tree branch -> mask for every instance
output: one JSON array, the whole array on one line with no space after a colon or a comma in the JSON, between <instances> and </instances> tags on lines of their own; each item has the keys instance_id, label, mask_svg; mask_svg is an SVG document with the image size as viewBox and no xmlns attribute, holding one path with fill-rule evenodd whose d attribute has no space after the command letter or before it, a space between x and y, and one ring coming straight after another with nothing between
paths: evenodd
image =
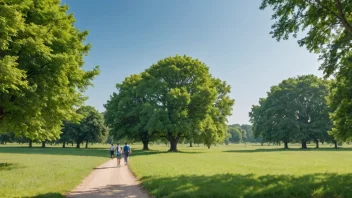
<instances>
[{"instance_id":1,"label":"tree branch","mask_svg":"<svg viewBox=\"0 0 352 198\"><path fill-rule=\"evenodd\" d=\"M335 3L340 16L339 18L341 21L344 27L346 28L348 32L352 34L352 25L347 22L349 21L347 21L344 13L343 12L341 2L340 0L335 0Z\"/></svg>"}]
</instances>

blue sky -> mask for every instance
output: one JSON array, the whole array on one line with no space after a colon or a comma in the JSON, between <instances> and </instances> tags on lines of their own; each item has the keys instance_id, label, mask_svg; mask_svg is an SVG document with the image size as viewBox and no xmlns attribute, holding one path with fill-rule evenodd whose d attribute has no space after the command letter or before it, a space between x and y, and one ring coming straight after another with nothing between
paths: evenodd
<instances>
[{"instance_id":1,"label":"blue sky","mask_svg":"<svg viewBox=\"0 0 352 198\"><path fill-rule=\"evenodd\" d=\"M94 87L90 87L85 94L89 97L87 104L95 107L100 111L105 111L103 106L116 89L115 84L123 81L125 77L135 73L140 73L157 61L166 57L185 54L199 59L208 65L213 76L218 77L230 84L232 88L231 97L236 100L233 113L229 120L230 124L238 123L244 124L249 122L248 112L253 104L257 104L260 97L264 97L271 86L277 84L286 78L304 74L313 74L321 76L322 72L318 71L319 65L316 55L310 53L304 48L300 48L295 39L278 42L269 35L271 24L271 10L260 11L259 7L261 0L135 0L63 0L70 8L70 12L74 13L76 20L76 27L83 30L89 30L89 36L87 40L93 47L86 59L85 69L90 69L96 65L100 65L101 73L94 81Z\"/></svg>"}]
</instances>

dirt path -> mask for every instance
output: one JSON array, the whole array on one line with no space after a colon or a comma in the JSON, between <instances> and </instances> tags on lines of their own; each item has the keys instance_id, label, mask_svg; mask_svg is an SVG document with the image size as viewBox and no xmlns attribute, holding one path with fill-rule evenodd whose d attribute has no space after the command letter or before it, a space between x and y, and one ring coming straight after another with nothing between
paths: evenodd
<instances>
[{"instance_id":1,"label":"dirt path","mask_svg":"<svg viewBox=\"0 0 352 198\"><path fill-rule=\"evenodd\" d=\"M67 195L67 197L72 198L91 198L95 197L114 198L124 198L128 197L148 198L148 196L139 186L138 182L127 166L123 165L123 158L121 161L122 167L116 167L116 157L114 160L110 160L98 167L78 186L72 192Z\"/></svg>"}]
</instances>

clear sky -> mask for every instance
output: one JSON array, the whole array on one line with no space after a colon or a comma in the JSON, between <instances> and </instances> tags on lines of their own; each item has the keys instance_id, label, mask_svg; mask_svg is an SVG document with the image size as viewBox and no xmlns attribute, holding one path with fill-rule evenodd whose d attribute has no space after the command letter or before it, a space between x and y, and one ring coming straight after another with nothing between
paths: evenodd
<instances>
[{"instance_id":1,"label":"clear sky","mask_svg":"<svg viewBox=\"0 0 352 198\"><path fill-rule=\"evenodd\" d=\"M63 0L74 14L76 19L76 27L83 30L89 30L89 36L87 40L93 47L86 60L85 68L90 69L96 65L100 65L101 73L94 81L94 87L90 87L85 94L89 97L87 104L95 107L100 111L104 111L103 105L116 90L115 85L131 74L140 73L157 61L166 57L185 54L199 59L209 66L212 75L226 81L232 88L231 96L236 100L233 113L229 120L230 124L244 124L249 122L248 112L253 104L257 104L260 97L264 97L271 86L277 84L286 78L304 74L313 74L321 76L322 72L318 70L319 65L316 55L310 53L304 48L300 48L295 39L278 42L269 35L271 24L271 10L260 11L259 7L261 0L98 0Z\"/></svg>"}]
</instances>

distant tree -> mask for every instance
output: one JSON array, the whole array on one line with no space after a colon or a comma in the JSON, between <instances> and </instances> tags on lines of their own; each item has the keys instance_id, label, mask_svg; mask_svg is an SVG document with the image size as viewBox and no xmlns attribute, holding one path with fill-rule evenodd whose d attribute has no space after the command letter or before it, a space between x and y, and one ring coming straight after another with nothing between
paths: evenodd
<instances>
[{"instance_id":1,"label":"distant tree","mask_svg":"<svg viewBox=\"0 0 352 198\"><path fill-rule=\"evenodd\" d=\"M350 94L351 94L352 80L352 46L352 0L306 0L302 1L294 0L263 0L260 8L264 9L268 7L272 8L274 12L271 18L276 21L272 26L273 31L271 33L278 41L289 39L290 35L297 37L298 32L302 31L306 34L298 42L300 46L304 46L311 52L319 54L319 59L322 63L320 68L324 71L325 77L334 76L336 80L331 87L328 103L332 110L331 117L334 126L331 132L336 138L347 141L352 139L352 106Z\"/></svg>"},{"instance_id":2,"label":"distant tree","mask_svg":"<svg viewBox=\"0 0 352 198\"><path fill-rule=\"evenodd\" d=\"M15 134L10 132L6 132L8 133L4 133L0 134L0 144L5 144L9 142L11 142L15 140Z\"/></svg>"},{"instance_id":3,"label":"distant tree","mask_svg":"<svg viewBox=\"0 0 352 198\"><path fill-rule=\"evenodd\" d=\"M88 146L88 142L97 142L101 140L106 134L107 136L107 129L104 124L104 119L101 113L98 112L94 107L88 106L83 106L77 110L77 114L78 112L83 118L78 122L80 123L69 122L65 122L64 128L63 130L64 138L69 138L75 141L76 143L76 148L80 148L80 146L85 140L86 144L86 149Z\"/></svg>"},{"instance_id":4,"label":"distant tree","mask_svg":"<svg viewBox=\"0 0 352 198\"><path fill-rule=\"evenodd\" d=\"M265 141L277 143L281 141L284 142L285 148L288 148L288 143L294 140L299 140L302 144L302 148L307 148L307 142L310 140L316 141L318 147L319 139L323 138L326 133L331 127L331 122L329 118L329 109L325 99L328 94L328 89L327 82L312 75L308 75L295 78L290 78L281 82L278 86L273 86L268 94L267 98L260 99L259 104L252 107L252 112L250 112L250 119L253 124L253 130L255 135L257 136L261 135Z\"/></svg>"},{"instance_id":5,"label":"distant tree","mask_svg":"<svg viewBox=\"0 0 352 198\"><path fill-rule=\"evenodd\" d=\"M238 126L240 125L232 125L230 126L229 127L228 129L228 133L232 134L231 135L230 142L235 143L239 143L243 142L242 136L243 134L243 130Z\"/></svg>"},{"instance_id":6,"label":"distant tree","mask_svg":"<svg viewBox=\"0 0 352 198\"><path fill-rule=\"evenodd\" d=\"M62 129L62 133L60 134L60 138L59 140L62 144L62 148L65 148L67 143L73 141L72 138L72 134L71 134L74 129L72 127L76 126L74 125L76 124L69 121L64 121L63 123L64 127Z\"/></svg>"},{"instance_id":7,"label":"distant tree","mask_svg":"<svg viewBox=\"0 0 352 198\"><path fill-rule=\"evenodd\" d=\"M78 120L74 108L81 105L85 98L82 93L91 84L91 80L100 72L97 67L90 71L86 71L82 69L84 63L83 59L90 49L90 44L84 44L88 31L81 31L74 27L75 20L72 14L68 14L68 6L62 4L57 0L5 0L0 3L0 96L0 131L12 131L18 136L23 135L32 140L53 140L58 138L63 120Z\"/></svg>"}]
</instances>

